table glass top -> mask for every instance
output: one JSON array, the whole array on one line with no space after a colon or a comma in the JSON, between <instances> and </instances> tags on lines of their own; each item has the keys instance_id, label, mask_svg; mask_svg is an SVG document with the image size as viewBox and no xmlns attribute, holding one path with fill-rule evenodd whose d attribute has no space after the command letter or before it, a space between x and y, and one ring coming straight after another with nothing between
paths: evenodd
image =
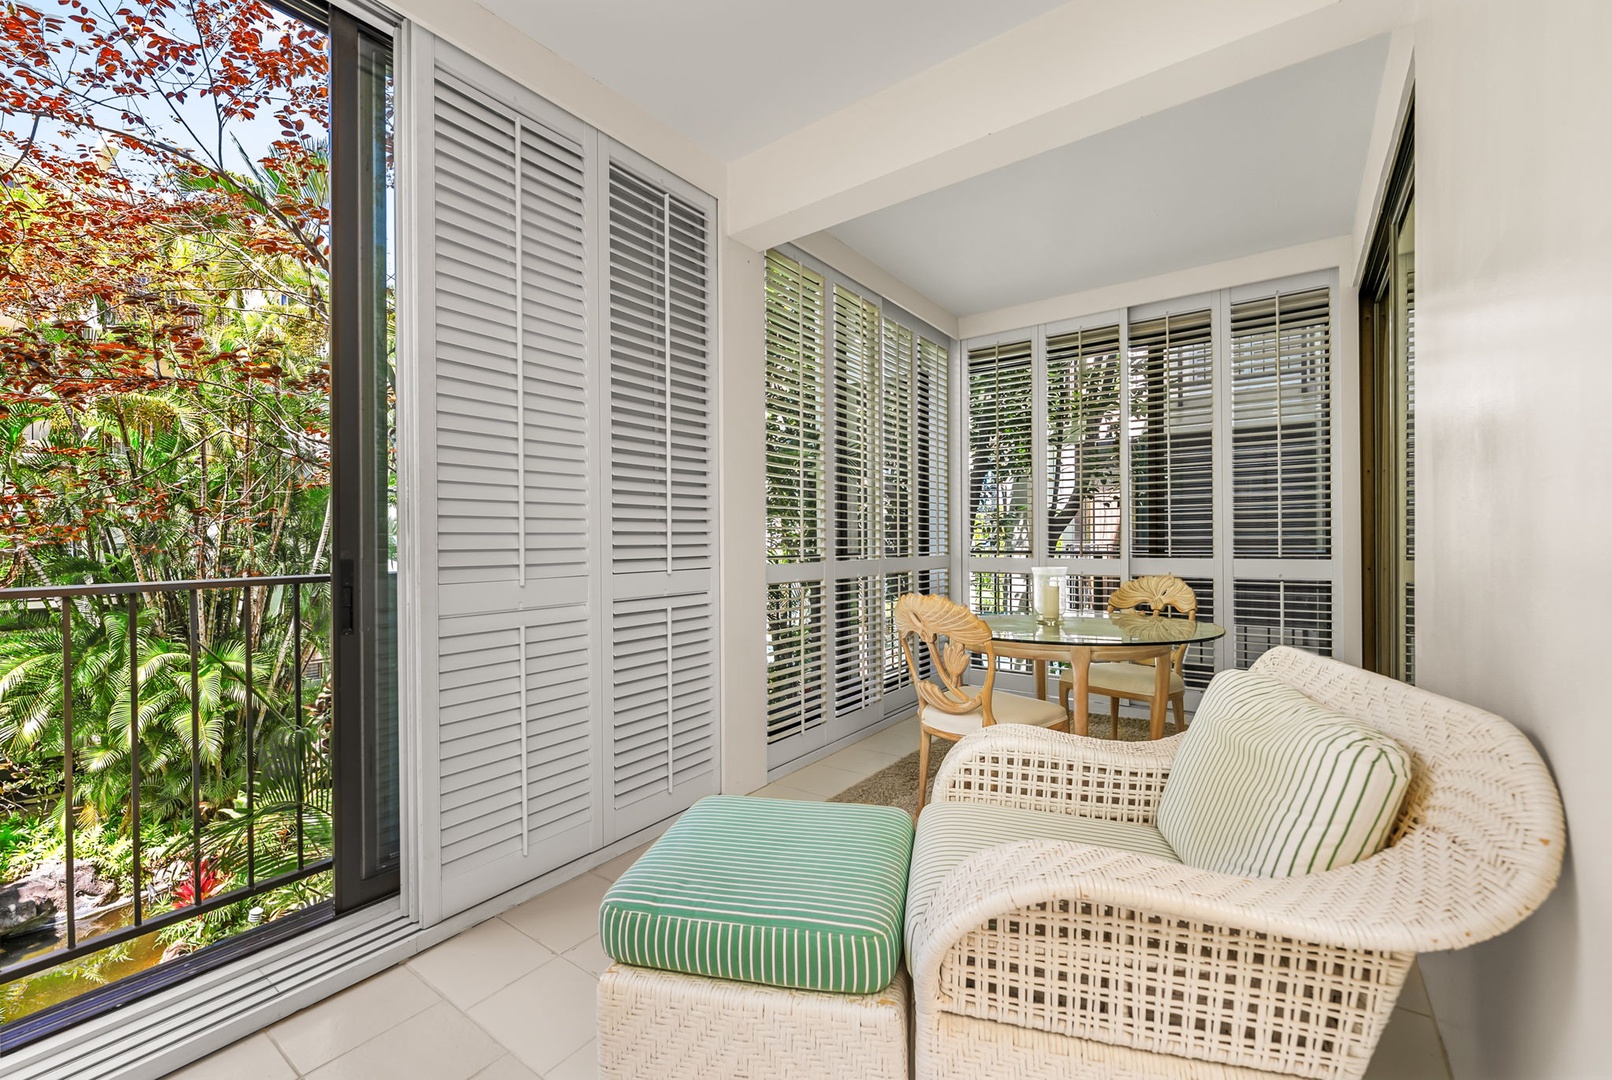
<instances>
[{"instance_id":1,"label":"table glass top","mask_svg":"<svg viewBox=\"0 0 1612 1080\"><path fill-rule=\"evenodd\" d=\"M1043 625L1031 614L981 614L996 640L1038 644L1106 646L1210 641L1225 635L1224 628L1211 622L1154 616L1136 612L1086 612L1065 614L1057 626Z\"/></svg>"}]
</instances>

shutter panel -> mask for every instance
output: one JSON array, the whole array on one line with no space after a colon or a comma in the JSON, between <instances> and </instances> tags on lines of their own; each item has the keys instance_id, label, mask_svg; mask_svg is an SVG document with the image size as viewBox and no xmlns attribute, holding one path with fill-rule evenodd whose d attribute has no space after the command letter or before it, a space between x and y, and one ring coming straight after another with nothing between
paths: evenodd
<instances>
[{"instance_id":1,"label":"shutter panel","mask_svg":"<svg viewBox=\"0 0 1612 1080\"><path fill-rule=\"evenodd\" d=\"M609 663L612 701L609 836L618 838L663 819L717 789L716 630L713 584L715 522L711 345L711 208L696 192L611 143L607 184L606 251L611 499Z\"/></svg>"},{"instance_id":2,"label":"shutter panel","mask_svg":"<svg viewBox=\"0 0 1612 1080\"><path fill-rule=\"evenodd\" d=\"M836 713L841 716L876 706L880 698L885 657L883 648L884 610L885 599L882 574L834 581L834 699Z\"/></svg>"},{"instance_id":3,"label":"shutter panel","mask_svg":"<svg viewBox=\"0 0 1612 1080\"><path fill-rule=\"evenodd\" d=\"M669 321L667 195L613 161L610 168L608 209L612 541L614 573L671 570L671 493L668 470L672 450L669 414Z\"/></svg>"},{"instance_id":4,"label":"shutter panel","mask_svg":"<svg viewBox=\"0 0 1612 1080\"><path fill-rule=\"evenodd\" d=\"M824 416L823 328L825 289L823 278L785 257L769 251L766 272L766 390L768 559L774 563L813 561L823 558L822 511Z\"/></svg>"},{"instance_id":5,"label":"shutter panel","mask_svg":"<svg viewBox=\"0 0 1612 1080\"><path fill-rule=\"evenodd\" d=\"M1026 573L1014 573L987 571L977 571L969 574L969 605L976 613L1027 613L1030 609L1030 575ZM997 671L1027 673L1032 670L1032 661L1008 657L998 657ZM976 654L970 662L973 667L983 670L985 666L983 659Z\"/></svg>"},{"instance_id":6,"label":"shutter panel","mask_svg":"<svg viewBox=\"0 0 1612 1080\"><path fill-rule=\"evenodd\" d=\"M913 556L913 487L914 445L913 412L915 333L887 317L882 322L880 396L880 414L882 437L880 505L883 513L883 554L887 559Z\"/></svg>"},{"instance_id":7,"label":"shutter panel","mask_svg":"<svg viewBox=\"0 0 1612 1080\"><path fill-rule=\"evenodd\" d=\"M885 652L883 686L884 695L889 696L911 683L902 646L894 625L894 615L897 601L904 595L918 591L918 573L913 571L886 574L885 579L885 595L882 632ZM904 699L900 707L906 707L912 704Z\"/></svg>"},{"instance_id":8,"label":"shutter panel","mask_svg":"<svg viewBox=\"0 0 1612 1080\"><path fill-rule=\"evenodd\" d=\"M1236 630L1236 667L1246 668L1273 646L1287 645L1328 656L1332 655L1333 609L1333 587L1331 583L1277 580L1237 580L1234 584L1234 615Z\"/></svg>"},{"instance_id":9,"label":"shutter panel","mask_svg":"<svg viewBox=\"0 0 1612 1080\"><path fill-rule=\"evenodd\" d=\"M584 854L601 842L600 810L593 787L598 740L591 643L595 629L589 582L593 564L590 517L585 241L590 210L581 144L439 68L432 86L435 120L428 159L435 259L429 384L436 454L437 668L440 900L444 914L466 908Z\"/></svg>"},{"instance_id":10,"label":"shutter panel","mask_svg":"<svg viewBox=\"0 0 1612 1080\"><path fill-rule=\"evenodd\" d=\"M1080 330L1048 338L1046 345L1048 420L1048 550L1054 554L1118 558L1120 551L1121 505L1121 423L1119 326Z\"/></svg>"},{"instance_id":11,"label":"shutter panel","mask_svg":"<svg viewBox=\"0 0 1612 1080\"><path fill-rule=\"evenodd\" d=\"M619 600L613 605L610 656L617 675L613 692L611 790L617 834L622 836L659 821L692 803L700 795L716 792L715 630L711 600L703 596Z\"/></svg>"},{"instance_id":12,"label":"shutter panel","mask_svg":"<svg viewBox=\"0 0 1612 1080\"><path fill-rule=\"evenodd\" d=\"M819 728L826 721L826 632L822 582L810 581L770 584L768 591L767 677L768 681L768 738L769 744Z\"/></svg>"},{"instance_id":13,"label":"shutter panel","mask_svg":"<svg viewBox=\"0 0 1612 1080\"><path fill-rule=\"evenodd\" d=\"M1231 306L1234 556L1240 557L1325 559L1331 555L1330 289L1322 288L1241 302Z\"/></svg>"},{"instance_id":14,"label":"shutter panel","mask_svg":"<svg viewBox=\"0 0 1612 1080\"><path fill-rule=\"evenodd\" d=\"M1030 505L1032 445L1032 344L1028 340L970 350L968 355L969 411L971 553L977 555L1027 555L1031 554Z\"/></svg>"},{"instance_id":15,"label":"shutter panel","mask_svg":"<svg viewBox=\"0 0 1612 1080\"><path fill-rule=\"evenodd\" d=\"M919 337L917 347L915 421L916 433L915 498L917 539L917 554L921 556L943 556L949 554L950 495L949 350L944 345Z\"/></svg>"},{"instance_id":16,"label":"shutter panel","mask_svg":"<svg viewBox=\"0 0 1612 1080\"><path fill-rule=\"evenodd\" d=\"M1137 557L1207 557L1213 555L1212 486L1213 448L1213 358L1210 312L1204 310L1132 323L1129 330L1131 386L1132 552Z\"/></svg>"},{"instance_id":17,"label":"shutter panel","mask_svg":"<svg viewBox=\"0 0 1612 1080\"><path fill-rule=\"evenodd\" d=\"M878 383L881 360L879 314L875 303L837 285L834 289L834 380L836 477L835 552L841 558L874 558L880 554L878 456L881 448Z\"/></svg>"}]
</instances>

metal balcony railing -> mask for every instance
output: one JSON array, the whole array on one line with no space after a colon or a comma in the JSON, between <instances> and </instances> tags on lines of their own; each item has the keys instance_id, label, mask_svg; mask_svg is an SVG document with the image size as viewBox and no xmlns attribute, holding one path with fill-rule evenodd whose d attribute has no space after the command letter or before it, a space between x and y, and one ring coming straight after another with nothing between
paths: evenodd
<instances>
[{"instance_id":1,"label":"metal balcony railing","mask_svg":"<svg viewBox=\"0 0 1612 1080\"><path fill-rule=\"evenodd\" d=\"M306 735L308 670L324 660L308 656L304 622L305 593L323 590L321 610L328 613L330 579L328 574L9 589L0 589L0 610L24 614L38 623L59 617L61 642L61 789L44 793L44 801L61 806L65 874L63 945L0 969L0 983L20 979L332 869L329 854L307 851L304 814L308 806ZM109 606L108 601L126 611L125 656L129 671L127 716L117 720L129 724L127 824L131 849L132 878L128 892L133 914L126 926L85 935L80 932L75 890L78 747L74 723L74 619L85 617L90 605ZM245 883L209 897L204 849L201 667L209 645L203 634L202 597L237 590L242 663L227 676L238 681L239 705L231 719L245 727ZM189 706L189 845L185 858L175 859L173 833L161 866L148 867L142 828L141 636L138 631L142 605L159 606L187 642ZM261 720L268 706L254 668L254 648L261 640L252 601L264 590L279 590L274 629L291 659L289 724L295 728L295 861L289 870L289 838L282 835L276 873L261 876L257 811ZM172 907L153 912L150 902L167 893ZM236 612L233 600L227 607L213 600L210 611ZM186 895L182 883L189 877L188 902L172 899Z\"/></svg>"}]
</instances>

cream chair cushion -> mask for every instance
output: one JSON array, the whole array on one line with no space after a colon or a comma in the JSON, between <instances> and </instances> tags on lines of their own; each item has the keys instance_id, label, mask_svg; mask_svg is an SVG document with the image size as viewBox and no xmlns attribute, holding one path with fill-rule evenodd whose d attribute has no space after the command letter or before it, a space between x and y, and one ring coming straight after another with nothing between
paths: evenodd
<instances>
[{"instance_id":1,"label":"cream chair cushion","mask_svg":"<svg viewBox=\"0 0 1612 1080\"><path fill-rule=\"evenodd\" d=\"M1090 693L1151 700L1155 691L1155 668L1150 665L1127 662L1092 663L1089 670L1089 687ZM1172 670L1169 679L1169 695L1185 692L1185 685L1181 675ZM1072 676L1066 672L1061 680L1062 685L1073 686Z\"/></svg>"},{"instance_id":2,"label":"cream chair cushion","mask_svg":"<svg viewBox=\"0 0 1612 1080\"><path fill-rule=\"evenodd\" d=\"M1184 863L1197 868L1245 877L1283 877L1329 870L1366 859L1381 850L1397 818L1411 776L1411 758L1395 740L1372 725L1323 707L1296 689L1266 674L1228 669L1215 675L1175 758L1158 804L1157 827Z\"/></svg>"},{"instance_id":3,"label":"cream chair cushion","mask_svg":"<svg viewBox=\"0 0 1612 1080\"><path fill-rule=\"evenodd\" d=\"M1026 724L1045 727L1062 723L1067 719L1068 713L1058 702L995 691L991 699L993 716L997 724ZM959 738L965 735L982 729L984 722L982 711L976 710L972 712L954 715L928 706L920 706L920 722L930 730Z\"/></svg>"}]
</instances>

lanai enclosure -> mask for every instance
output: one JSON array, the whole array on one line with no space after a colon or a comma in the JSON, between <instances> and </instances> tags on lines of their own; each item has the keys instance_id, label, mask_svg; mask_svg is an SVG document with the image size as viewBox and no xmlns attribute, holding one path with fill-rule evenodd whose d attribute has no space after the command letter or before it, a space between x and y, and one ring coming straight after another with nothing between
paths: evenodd
<instances>
[{"instance_id":1,"label":"lanai enclosure","mask_svg":"<svg viewBox=\"0 0 1612 1080\"><path fill-rule=\"evenodd\" d=\"M1503 714L1534 737L1558 776L1571 825L1594 817L1593 637L1564 623L1599 563L1607 513L1583 481L1600 474L1607 238L1608 13L1592 2L1489 0L1066 0L765 6L426 0L218 0L192 9L8 14L0 173L8 234L29 253L0 284L0 769L5 1055L18 1076L158 1074L238 1038L650 840L702 795L752 792L913 714L915 697L891 620L901 594L942 593L983 612L1026 609L1033 566L1067 570L1070 609L1098 609L1123 580L1177 573L1227 635L1187 655L1188 708L1214 675L1284 644L1371 668ZM1607 881L1579 858L1550 902L1515 934L1424 965L1455 1076L1581 1076L1602 1067L1596 1017L1612 990L1605 972ZM1030 693L1029 666L1006 660L997 685Z\"/></svg>"}]
</instances>

